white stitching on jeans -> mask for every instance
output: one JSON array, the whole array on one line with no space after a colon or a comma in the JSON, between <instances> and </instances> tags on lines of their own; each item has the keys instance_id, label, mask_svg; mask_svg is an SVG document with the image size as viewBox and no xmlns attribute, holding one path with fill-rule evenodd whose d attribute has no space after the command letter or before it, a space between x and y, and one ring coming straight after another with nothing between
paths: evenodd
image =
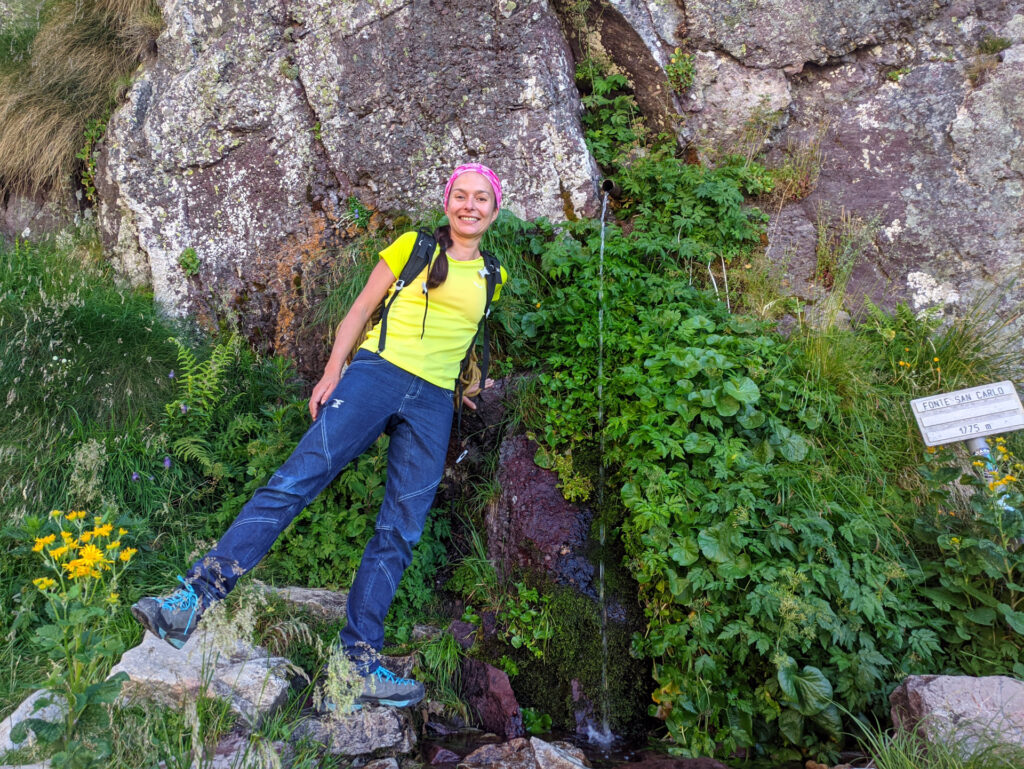
<instances>
[{"instance_id":1,"label":"white stitching on jeans","mask_svg":"<svg viewBox=\"0 0 1024 769\"><path fill-rule=\"evenodd\" d=\"M411 498L433 490L438 486L441 479L439 476L433 483L416 491L399 496L397 500L399 503Z\"/></svg>"}]
</instances>

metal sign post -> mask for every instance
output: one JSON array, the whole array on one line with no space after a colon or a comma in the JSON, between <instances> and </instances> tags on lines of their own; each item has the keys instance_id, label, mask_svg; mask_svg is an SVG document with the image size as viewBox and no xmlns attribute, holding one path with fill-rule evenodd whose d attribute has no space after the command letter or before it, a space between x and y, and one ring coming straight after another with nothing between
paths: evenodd
<instances>
[{"instance_id":1,"label":"metal sign post","mask_svg":"<svg viewBox=\"0 0 1024 769\"><path fill-rule=\"evenodd\" d=\"M1012 381L995 383L912 400L911 405L918 426L926 445L930 447L966 440L968 450L974 455L984 459L986 475L991 482L995 468L986 436L1024 429L1024 409ZM1001 505L1008 507L1001 497Z\"/></svg>"}]
</instances>

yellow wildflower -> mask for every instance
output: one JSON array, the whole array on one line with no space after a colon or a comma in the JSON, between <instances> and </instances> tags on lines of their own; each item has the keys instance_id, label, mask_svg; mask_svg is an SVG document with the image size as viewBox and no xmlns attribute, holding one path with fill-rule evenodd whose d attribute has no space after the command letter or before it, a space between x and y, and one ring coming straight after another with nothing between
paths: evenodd
<instances>
[{"instance_id":1,"label":"yellow wildflower","mask_svg":"<svg viewBox=\"0 0 1024 769\"><path fill-rule=\"evenodd\" d=\"M58 559L68 552L70 548L66 545L48 551L48 553L52 558Z\"/></svg>"},{"instance_id":2,"label":"yellow wildflower","mask_svg":"<svg viewBox=\"0 0 1024 769\"><path fill-rule=\"evenodd\" d=\"M107 550L111 550L119 548L121 544L120 540L116 540L107 544L106 547Z\"/></svg>"},{"instance_id":3,"label":"yellow wildflower","mask_svg":"<svg viewBox=\"0 0 1024 769\"><path fill-rule=\"evenodd\" d=\"M115 604L119 601L119 594L115 592L111 592L106 599L108 603Z\"/></svg>"},{"instance_id":4,"label":"yellow wildflower","mask_svg":"<svg viewBox=\"0 0 1024 769\"><path fill-rule=\"evenodd\" d=\"M127 530L123 528L119 528L118 532L119 536L123 536L129 532Z\"/></svg>"},{"instance_id":5,"label":"yellow wildflower","mask_svg":"<svg viewBox=\"0 0 1024 769\"><path fill-rule=\"evenodd\" d=\"M933 360L933 362L938 362L939 360L939 358L938 357L934 357Z\"/></svg>"},{"instance_id":6,"label":"yellow wildflower","mask_svg":"<svg viewBox=\"0 0 1024 769\"><path fill-rule=\"evenodd\" d=\"M128 563L131 559L133 555L138 551L134 548L127 548L120 553L119 558L122 562Z\"/></svg>"},{"instance_id":7,"label":"yellow wildflower","mask_svg":"<svg viewBox=\"0 0 1024 769\"><path fill-rule=\"evenodd\" d=\"M961 542L960 538L956 537L951 537L950 542L955 546L959 546Z\"/></svg>"},{"instance_id":8,"label":"yellow wildflower","mask_svg":"<svg viewBox=\"0 0 1024 769\"><path fill-rule=\"evenodd\" d=\"M49 517L52 518L58 518L62 516L63 515L63 511L55 509L49 513Z\"/></svg>"},{"instance_id":9,"label":"yellow wildflower","mask_svg":"<svg viewBox=\"0 0 1024 769\"><path fill-rule=\"evenodd\" d=\"M44 591L57 585L56 581L48 577L41 577L33 580L33 583L39 590Z\"/></svg>"},{"instance_id":10,"label":"yellow wildflower","mask_svg":"<svg viewBox=\"0 0 1024 769\"><path fill-rule=\"evenodd\" d=\"M93 531L82 532L79 540L83 543L87 543L91 540L93 536Z\"/></svg>"},{"instance_id":11,"label":"yellow wildflower","mask_svg":"<svg viewBox=\"0 0 1024 769\"><path fill-rule=\"evenodd\" d=\"M66 519L70 521L78 520L83 519L87 516L85 511L71 511L66 515Z\"/></svg>"},{"instance_id":12,"label":"yellow wildflower","mask_svg":"<svg viewBox=\"0 0 1024 769\"><path fill-rule=\"evenodd\" d=\"M35 538L33 549L33 552L41 552L46 546L55 542L56 535L52 533L42 538Z\"/></svg>"},{"instance_id":13,"label":"yellow wildflower","mask_svg":"<svg viewBox=\"0 0 1024 769\"><path fill-rule=\"evenodd\" d=\"M79 552L79 559L84 561L90 565L101 564L105 562L102 551L94 545L90 544L82 548Z\"/></svg>"},{"instance_id":14,"label":"yellow wildflower","mask_svg":"<svg viewBox=\"0 0 1024 769\"><path fill-rule=\"evenodd\" d=\"M979 468L983 468L985 465L984 461L976 460L972 462L972 465Z\"/></svg>"},{"instance_id":15,"label":"yellow wildflower","mask_svg":"<svg viewBox=\"0 0 1024 769\"><path fill-rule=\"evenodd\" d=\"M93 529L91 533L93 537L108 537L112 532L113 528L111 524L105 524L101 526L97 526Z\"/></svg>"}]
</instances>

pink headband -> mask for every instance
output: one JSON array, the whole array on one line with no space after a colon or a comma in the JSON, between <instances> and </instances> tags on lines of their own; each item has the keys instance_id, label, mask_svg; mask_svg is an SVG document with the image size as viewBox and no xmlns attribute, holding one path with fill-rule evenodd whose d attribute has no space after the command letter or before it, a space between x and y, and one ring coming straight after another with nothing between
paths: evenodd
<instances>
[{"instance_id":1,"label":"pink headband","mask_svg":"<svg viewBox=\"0 0 1024 769\"><path fill-rule=\"evenodd\" d=\"M495 197L496 210L500 209L502 198L502 188L501 181L493 170L481 164L475 163L461 165L455 169L448 181L445 188L443 202L446 208L451 188L455 180L461 175L468 172L474 172L480 174L486 178L492 187Z\"/></svg>"}]
</instances>

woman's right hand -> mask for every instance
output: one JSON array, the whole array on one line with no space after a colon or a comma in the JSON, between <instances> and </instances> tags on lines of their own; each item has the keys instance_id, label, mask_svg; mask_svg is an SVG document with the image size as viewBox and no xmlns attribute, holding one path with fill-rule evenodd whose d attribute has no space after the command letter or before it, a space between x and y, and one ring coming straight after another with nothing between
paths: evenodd
<instances>
[{"instance_id":1,"label":"woman's right hand","mask_svg":"<svg viewBox=\"0 0 1024 769\"><path fill-rule=\"evenodd\" d=\"M325 373L318 383L314 386L309 403L309 408L312 419L316 419L321 406L325 403L340 381L341 375L332 373Z\"/></svg>"}]
</instances>

